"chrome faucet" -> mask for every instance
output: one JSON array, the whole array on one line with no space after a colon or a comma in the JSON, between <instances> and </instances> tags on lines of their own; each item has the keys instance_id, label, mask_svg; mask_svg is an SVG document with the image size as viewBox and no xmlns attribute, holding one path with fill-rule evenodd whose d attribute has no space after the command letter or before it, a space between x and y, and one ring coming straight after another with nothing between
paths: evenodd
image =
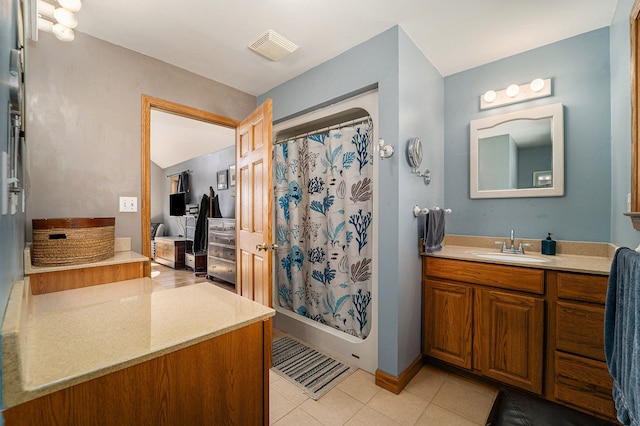
<instances>
[{"instance_id":1,"label":"chrome faucet","mask_svg":"<svg viewBox=\"0 0 640 426\"><path fill-rule=\"evenodd\" d=\"M524 247L531 247L531 244L525 243L520 242L517 249L515 247L515 234L514 229L511 229L510 234L509 247L507 248L506 242L496 241L495 244L501 246L501 253L518 254L524 254Z\"/></svg>"},{"instance_id":2,"label":"chrome faucet","mask_svg":"<svg viewBox=\"0 0 640 426\"><path fill-rule=\"evenodd\" d=\"M509 248L512 252L514 249L515 240L514 235L514 229L511 229L510 234L510 246Z\"/></svg>"}]
</instances>

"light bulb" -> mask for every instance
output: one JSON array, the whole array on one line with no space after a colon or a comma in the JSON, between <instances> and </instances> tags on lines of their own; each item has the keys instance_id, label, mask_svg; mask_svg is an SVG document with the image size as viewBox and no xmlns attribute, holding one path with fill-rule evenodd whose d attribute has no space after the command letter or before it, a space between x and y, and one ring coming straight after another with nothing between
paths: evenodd
<instances>
[{"instance_id":1,"label":"light bulb","mask_svg":"<svg viewBox=\"0 0 640 426\"><path fill-rule=\"evenodd\" d=\"M64 8L57 8L54 12L54 18L62 25L70 29L77 28L78 22L75 17L74 13Z\"/></svg>"},{"instance_id":2,"label":"light bulb","mask_svg":"<svg viewBox=\"0 0 640 426\"><path fill-rule=\"evenodd\" d=\"M497 96L496 92L492 90L489 90L485 92L483 97L485 101L485 102L489 103L493 102L496 98Z\"/></svg>"},{"instance_id":3,"label":"light bulb","mask_svg":"<svg viewBox=\"0 0 640 426\"><path fill-rule=\"evenodd\" d=\"M47 20L42 18L38 18L37 21L38 26L38 30L39 30L51 33L53 30L53 23Z\"/></svg>"},{"instance_id":4,"label":"light bulb","mask_svg":"<svg viewBox=\"0 0 640 426\"><path fill-rule=\"evenodd\" d=\"M510 84L506 89L506 94L510 97L514 97L518 95L519 91L519 86L515 84Z\"/></svg>"},{"instance_id":5,"label":"light bulb","mask_svg":"<svg viewBox=\"0 0 640 426\"><path fill-rule=\"evenodd\" d=\"M542 90L543 89L545 84L544 80L540 78L535 78L530 84L530 89L534 92L538 92Z\"/></svg>"},{"instance_id":6,"label":"light bulb","mask_svg":"<svg viewBox=\"0 0 640 426\"><path fill-rule=\"evenodd\" d=\"M41 0L37 1L37 13L42 16L44 16L48 18L54 18L55 7L52 5Z\"/></svg>"},{"instance_id":7,"label":"light bulb","mask_svg":"<svg viewBox=\"0 0 640 426\"><path fill-rule=\"evenodd\" d=\"M77 12L82 9L80 8L82 7L81 0L57 0L61 7L62 7L72 12Z\"/></svg>"},{"instance_id":8,"label":"light bulb","mask_svg":"<svg viewBox=\"0 0 640 426\"><path fill-rule=\"evenodd\" d=\"M60 24L54 24L52 31L55 36L60 40L66 42L70 42L74 40L75 36L73 30L66 27Z\"/></svg>"}]
</instances>

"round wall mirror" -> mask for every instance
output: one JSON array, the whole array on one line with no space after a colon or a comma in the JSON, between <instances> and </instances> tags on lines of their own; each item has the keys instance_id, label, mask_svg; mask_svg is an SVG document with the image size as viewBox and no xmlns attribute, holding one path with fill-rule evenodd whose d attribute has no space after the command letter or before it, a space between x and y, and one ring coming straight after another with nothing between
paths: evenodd
<instances>
[{"instance_id":1,"label":"round wall mirror","mask_svg":"<svg viewBox=\"0 0 640 426\"><path fill-rule=\"evenodd\" d=\"M422 144L419 138L416 137L409 140L407 147L407 158L409 163L412 168L416 169L421 166L422 160Z\"/></svg>"}]
</instances>

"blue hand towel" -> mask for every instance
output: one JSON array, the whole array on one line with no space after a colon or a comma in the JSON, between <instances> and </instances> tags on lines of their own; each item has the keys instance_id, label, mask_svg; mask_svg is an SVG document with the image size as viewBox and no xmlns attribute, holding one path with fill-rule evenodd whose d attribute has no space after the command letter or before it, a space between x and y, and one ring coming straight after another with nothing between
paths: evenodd
<instances>
[{"instance_id":1,"label":"blue hand towel","mask_svg":"<svg viewBox=\"0 0 640 426\"><path fill-rule=\"evenodd\" d=\"M618 420L625 425L639 425L640 417L640 254L628 248L620 248L616 252L612 263L607 290L604 333L606 362L610 373L613 379L613 397L616 407Z\"/></svg>"},{"instance_id":2,"label":"blue hand towel","mask_svg":"<svg viewBox=\"0 0 640 426\"><path fill-rule=\"evenodd\" d=\"M442 250L442 241L444 240L445 232L445 211L441 209L436 209L434 210L430 210L426 217L424 240L424 249L426 253L434 253Z\"/></svg>"}]
</instances>

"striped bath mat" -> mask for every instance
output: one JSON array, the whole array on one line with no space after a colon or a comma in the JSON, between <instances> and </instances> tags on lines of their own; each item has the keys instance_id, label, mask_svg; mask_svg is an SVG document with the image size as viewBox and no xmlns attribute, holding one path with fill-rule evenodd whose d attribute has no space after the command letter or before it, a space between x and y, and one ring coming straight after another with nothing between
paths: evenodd
<instances>
[{"instance_id":1,"label":"striped bath mat","mask_svg":"<svg viewBox=\"0 0 640 426\"><path fill-rule=\"evenodd\" d=\"M273 366L272 370L303 390L306 395L313 399L317 400L331 389L357 370L356 368L342 363L305 345L300 342L286 336L273 341L272 347L273 359Z\"/></svg>"}]
</instances>

